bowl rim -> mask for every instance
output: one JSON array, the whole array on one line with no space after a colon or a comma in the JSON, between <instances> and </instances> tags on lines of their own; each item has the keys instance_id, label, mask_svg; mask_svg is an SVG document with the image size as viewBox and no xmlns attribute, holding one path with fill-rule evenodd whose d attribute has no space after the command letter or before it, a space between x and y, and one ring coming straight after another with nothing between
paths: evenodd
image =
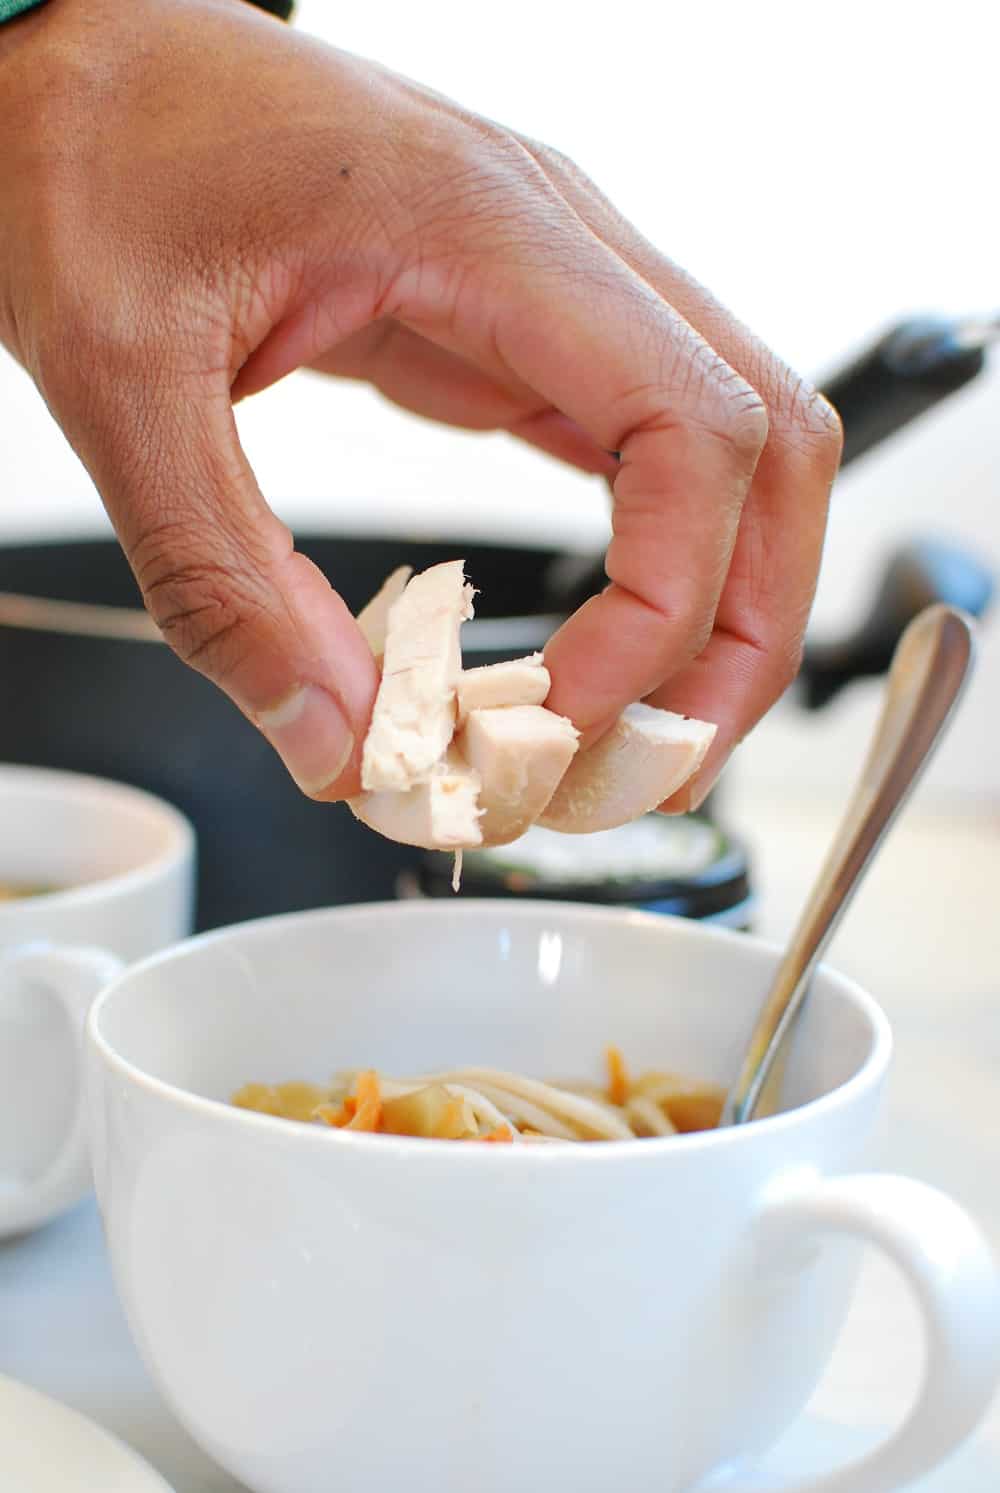
<instances>
[{"instance_id":1,"label":"bowl rim","mask_svg":"<svg viewBox=\"0 0 1000 1493\"><path fill-rule=\"evenodd\" d=\"M562 1146L492 1146L432 1141L418 1137L380 1136L291 1122L207 1097L150 1074L117 1051L100 1028L105 1010L149 971L210 946L229 943L236 934L251 940L284 928L290 934L305 925L385 920L473 918L492 911L504 920L531 924L557 917L569 923L644 927L670 939L748 946L774 960L784 951L779 943L747 933L680 917L630 909L538 899L516 903L505 899L465 898L453 904L436 901L359 903L277 914L192 935L127 967L95 998L86 1020L85 1039L92 1057L122 1080L175 1107L223 1128L257 1132L262 1143L320 1147L331 1157L363 1151L372 1165L442 1165L587 1166L620 1165L627 1159L661 1164L667 1155L756 1144L806 1125L822 1123L880 1088L892 1056L892 1036L888 1019L874 998L851 978L822 963L815 973L833 982L867 1024L870 1042L866 1056L849 1079L802 1105L743 1125L669 1136Z\"/></svg>"}]
</instances>

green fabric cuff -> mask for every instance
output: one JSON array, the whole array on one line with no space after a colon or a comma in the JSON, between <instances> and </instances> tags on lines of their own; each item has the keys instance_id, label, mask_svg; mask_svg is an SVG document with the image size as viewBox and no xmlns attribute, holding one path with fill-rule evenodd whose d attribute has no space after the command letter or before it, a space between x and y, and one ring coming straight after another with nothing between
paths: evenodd
<instances>
[{"instance_id":1,"label":"green fabric cuff","mask_svg":"<svg viewBox=\"0 0 1000 1493\"><path fill-rule=\"evenodd\" d=\"M0 24L10 20L44 2L44 0L0 0Z\"/></svg>"},{"instance_id":2,"label":"green fabric cuff","mask_svg":"<svg viewBox=\"0 0 1000 1493\"><path fill-rule=\"evenodd\" d=\"M19 15L45 2L45 0L0 0L0 24L13 19ZM285 20L290 19L294 6L294 0L251 0L251 2Z\"/></svg>"}]
</instances>

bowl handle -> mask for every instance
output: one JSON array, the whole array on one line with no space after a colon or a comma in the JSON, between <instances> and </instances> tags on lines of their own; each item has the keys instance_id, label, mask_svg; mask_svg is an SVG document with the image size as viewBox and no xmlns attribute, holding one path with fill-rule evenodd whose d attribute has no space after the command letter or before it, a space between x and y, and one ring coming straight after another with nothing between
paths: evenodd
<instances>
[{"instance_id":1,"label":"bowl handle","mask_svg":"<svg viewBox=\"0 0 1000 1493\"><path fill-rule=\"evenodd\" d=\"M72 1117L57 1152L42 1173L29 1179L6 1178L0 1191L0 1237L33 1228L76 1202L87 1191L90 1181L87 1114L82 1069L83 1030L88 1011L98 993L125 968L121 960L102 949L34 943L10 951L0 958L0 1022L5 1001L17 991L41 987L60 1003L74 1040L75 1088Z\"/></svg>"},{"instance_id":2,"label":"bowl handle","mask_svg":"<svg viewBox=\"0 0 1000 1493\"><path fill-rule=\"evenodd\" d=\"M1000 1281L993 1255L976 1225L954 1201L926 1184L896 1175L875 1174L787 1180L767 1194L759 1219L764 1247L770 1252L829 1233L852 1236L879 1248L894 1261L912 1287L922 1314L927 1342L923 1380L916 1400L901 1426L870 1454L817 1478L768 1491L772 1493L895 1493L945 1459L973 1429L987 1409L1000 1378Z\"/></svg>"}]
</instances>

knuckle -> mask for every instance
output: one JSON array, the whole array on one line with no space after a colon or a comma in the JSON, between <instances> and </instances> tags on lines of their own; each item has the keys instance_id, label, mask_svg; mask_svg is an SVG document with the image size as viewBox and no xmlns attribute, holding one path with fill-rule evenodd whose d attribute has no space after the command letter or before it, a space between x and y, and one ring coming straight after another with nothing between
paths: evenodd
<instances>
[{"instance_id":1,"label":"knuckle","mask_svg":"<svg viewBox=\"0 0 1000 1493\"><path fill-rule=\"evenodd\" d=\"M518 137L524 148L542 170L550 177L575 181L582 177L582 172L573 159L562 150L547 143L528 137Z\"/></svg>"},{"instance_id":2,"label":"knuckle","mask_svg":"<svg viewBox=\"0 0 1000 1493\"><path fill-rule=\"evenodd\" d=\"M755 469L769 437L770 417L767 405L755 388L725 362L706 343L702 356L693 358L693 370L684 393L697 396L697 402L691 406L691 424L726 448L740 469L751 472Z\"/></svg>"},{"instance_id":3,"label":"knuckle","mask_svg":"<svg viewBox=\"0 0 1000 1493\"><path fill-rule=\"evenodd\" d=\"M804 641L799 633L784 642L777 650L772 659L772 684L771 699L772 703L778 700L797 678L802 664Z\"/></svg>"},{"instance_id":4,"label":"knuckle","mask_svg":"<svg viewBox=\"0 0 1000 1493\"><path fill-rule=\"evenodd\" d=\"M580 173L568 158L548 145L528 139L505 127L477 117L470 124L460 157L470 170L471 179L477 185L484 183L519 201L524 201L526 193L539 204L544 198L564 206L557 184L559 180Z\"/></svg>"},{"instance_id":5,"label":"knuckle","mask_svg":"<svg viewBox=\"0 0 1000 1493\"><path fill-rule=\"evenodd\" d=\"M491 254L505 224L523 212L523 150L505 130L472 116L429 146L424 161L400 190L409 222L395 233L394 246L404 254L414 248L431 261L465 259L471 245L478 254Z\"/></svg>"},{"instance_id":6,"label":"knuckle","mask_svg":"<svg viewBox=\"0 0 1000 1493\"><path fill-rule=\"evenodd\" d=\"M528 139L500 124L477 116L469 122L474 146L482 161L500 172L509 173L519 180L540 178L548 147Z\"/></svg>"},{"instance_id":7,"label":"knuckle","mask_svg":"<svg viewBox=\"0 0 1000 1493\"><path fill-rule=\"evenodd\" d=\"M751 633L745 634L744 643L755 655L754 671L758 682L755 692L757 719L774 706L798 676L803 660L805 618L799 626L790 625L787 618L780 622L776 618L756 637Z\"/></svg>"},{"instance_id":8,"label":"knuckle","mask_svg":"<svg viewBox=\"0 0 1000 1493\"><path fill-rule=\"evenodd\" d=\"M703 599L688 619L689 647L692 658L699 658L708 645L713 633L715 616L714 608L706 608Z\"/></svg>"},{"instance_id":9,"label":"knuckle","mask_svg":"<svg viewBox=\"0 0 1000 1493\"><path fill-rule=\"evenodd\" d=\"M732 378L723 380L723 397L717 406L713 433L729 446L740 463L751 468L755 467L767 442L770 431L770 416L765 402L753 387L734 372Z\"/></svg>"},{"instance_id":10,"label":"knuckle","mask_svg":"<svg viewBox=\"0 0 1000 1493\"><path fill-rule=\"evenodd\" d=\"M613 449L636 435L660 431L683 431L697 442L713 442L724 449L728 464L737 466L743 474L753 474L767 441L770 427L769 411L761 395L707 344L689 334L669 337L660 355L657 376L626 391L619 399Z\"/></svg>"},{"instance_id":11,"label":"knuckle","mask_svg":"<svg viewBox=\"0 0 1000 1493\"><path fill-rule=\"evenodd\" d=\"M182 661L220 682L233 673L247 656L256 622L267 609L261 586L229 557L206 558L212 547L203 533L194 534L188 525L162 522L141 541L132 554L132 564L147 608L169 645Z\"/></svg>"},{"instance_id":12,"label":"knuckle","mask_svg":"<svg viewBox=\"0 0 1000 1493\"><path fill-rule=\"evenodd\" d=\"M839 415L832 405L818 392L810 390L809 397L801 402L800 426L817 466L833 476L839 466L843 448L843 426Z\"/></svg>"},{"instance_id":13,"label":"knuckle","mask_svg":"<svg viewBox=\"0 0 1000 1493\"><path fill-rule=\"evenodd\" d=\"M412 225L398 241L405 254L414 255L433 271L458 269L467 282L481 287L496 270L506 278L521 272L545 274L560 279L579 272L579 227L552 181L515 137L504 131L477 129L454 142L439 171L408 199ZM457 298L456 290L449 291L453 303Z\"/></svg>"},{"instance_id":14,"label":"knuckle","mask_svg":"<svg viewBox=\"0 0 1000 1493\"><path fill-rule=\"evenodd\" d=\"M659 627L664 643L672 646L676 638L683 638L685 651L691 658L700 655L708 643L713 631L715 612L714 598L706 595L705 588L694 581L674 576L656 585L633 590L632 594L656 614Z\"/></svg>"},{"instance_id":15,"label":"knuckle","mask_svg":"<svg viewBox=\"0 0 1000 1493\"><path fill-rule=\"evenodd\" d=\"M673 328L661 368L661 383L669 404L676 413L671 422L686 425L694 434L714 441L724 447L731 460L744 472L753 473L768 439L770 423L768 407L758 390L708 342L689 327Z\"/></svg>"},{"instance_id":16,"label":"knuckle","mask_svg":"<svg viewBox=\"0 0 1000 1493\"><path fill-rule=\"evenodd\" d=\"M672 571L649 577L640 582L629 570L616 537L609 548L606 565L607 573L613 584L652 615L656 631L666 648L672 650L678 638L682 638L686 654L692 658L699 656L707 645L714 629L716 610L716 596L713 588L696 575L682 575Z\"/></svg>"},{"instance_id":17,"label":"knuckle","mask_svg":"<svg viewBox=\"0 0 1000 1493\"><path fill-rule=\"evenodd\" d=\"M447 131L441 142L431 147L432 177L435 186L440 181L452 186L474 190L483 186L490 187L517 179L523 170L526 153L514 134L493 121L469 114L459 116L458 127Z\"/></svg>"},{"instance_id":18,"label":"knuckle","mask_svg":"<svg viewBox=\"0 0 1000 1493\"><path fill-rule=\"evenodd\" d=\"M812 475L827 485L832 482L840 463L843 445L843 428L839 415L830 403L807 381L786 369L778 395L772 404L772 432L775 442L796 465L804 463Z\"/></svg>"}]
</instances>

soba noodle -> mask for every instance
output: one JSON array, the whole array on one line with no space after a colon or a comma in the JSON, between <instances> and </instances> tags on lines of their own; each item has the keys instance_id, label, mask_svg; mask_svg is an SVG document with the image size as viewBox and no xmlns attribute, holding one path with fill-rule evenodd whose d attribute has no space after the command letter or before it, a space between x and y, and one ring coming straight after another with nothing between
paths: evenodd
<instances>
[{"instance_id":1,"label":"soba noodle","mask_svg":"<svg viewBox=\"0 0 1000 1493\"><path fill-rule=\"evenodd\" d=\"M545 1082L487 1067L458 1068L409 1078L388 1077L369 1069L340 1073L328 1088L297 1081L275 1084L249 1083L232 1097L235 1106L287 1119L370 1133L447 1140L528 1143L594 1142L668 1136L681 1132L713 1128L718 1123L724 1096L721 1088L653 1069L631 1079L618 1048L607 1049L608 1078L606 1085Z\"/></svg>"}]
</instances>

